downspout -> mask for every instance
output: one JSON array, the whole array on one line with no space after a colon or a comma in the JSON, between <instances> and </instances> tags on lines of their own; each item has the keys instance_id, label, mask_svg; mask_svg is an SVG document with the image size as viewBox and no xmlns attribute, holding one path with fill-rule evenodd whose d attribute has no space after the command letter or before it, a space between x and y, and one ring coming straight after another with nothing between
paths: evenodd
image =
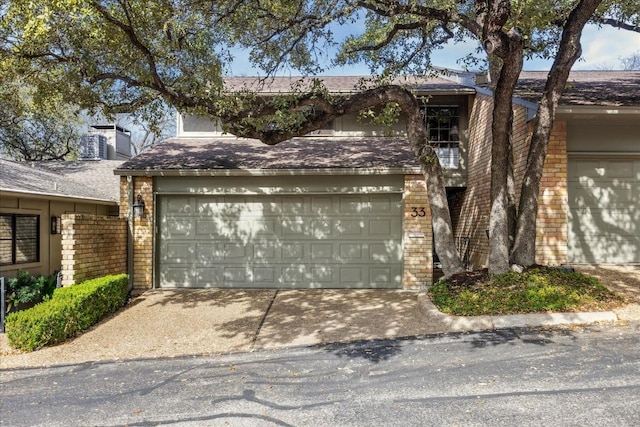
<instances>
[{"instance_id":1,"label":"downspout","mask_svg":"<svg viewBox=\"0 0 640 427\"><path fill-rule=\"evenodd\" d=\"M133 287L133 272L134 256L133 252L134 248L133 235L133 208L132 208L134 201L132 176L127 176L128 207L127 218L127 227L128 231L127 242L127 263L128 285L128 290L130 294Z\"/></svg>"}]
</instances>

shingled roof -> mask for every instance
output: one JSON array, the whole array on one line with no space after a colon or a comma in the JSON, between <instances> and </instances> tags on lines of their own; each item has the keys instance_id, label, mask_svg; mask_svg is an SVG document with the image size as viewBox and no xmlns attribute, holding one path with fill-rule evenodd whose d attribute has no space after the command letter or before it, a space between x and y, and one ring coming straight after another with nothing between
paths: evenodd
<instances>
[{"instance_id":1,"label":"shingled roof","mask_svg":"<svg viewBox=\"0 0 640 427\"><path fill-rule=\"evenodd\" d=\"M625 107L640 106L640 71L572 71L569 76L566 87L560 101L560 105L606 106ZM518 82L515 95L520 98L534 102L538 102L541 96L549 72L543 71L523 71Z\"/></svg>"},{"instance_id":2,"label":"shingled roof","mask_svg":"<svg viewBox=\"0 0 640 427\"><path fill-rule=\"evenodd\" d=\"M260 79L256 77L232 77L224 79L225 89L231 92L244 89L264 94L271 94L290 93L295 86L300 84L305 89L314 78L310 77L303 78L299 77L275 77L267 79ZM393 79L390 83L404 86L408 86L415 90L433 93L476 93L473 88L453 81L449 79L440 77L400 76ZM363 89L378 86L371 76L319 76L315 78L321 80L328 91L332 93L351 93L358 92Z\"/></svg>"},{"instance_id":3,"label":"shingled roof","mask_svg":"<svg viewBox=\"0 0 640 427\"><path fill-rule=\"evenodd\" d=\"M18 162L0 160L0 191L22 193L54 197L64 197L84 199L105 202L117 202L119 198L119 177L113 174L114 169L120 165L122 161L105 160L68 162L64 161Z\"/></svg>"},{"instance_id":4,"label":"shingled roof","mask_svg":"<svg viewBox=\"0 0 640 427\"><path fill-rule=\"evenodd\" d=\"M155 146L123 164L115 173L125 175L133 171L145 171L152 174L157 173L184 170L217 171L223 170L292 169L357 169L420 168L405 139L398 138L323 138L301 137L286 141L274 146L269 146L257 140L245 139L173 138Z\"/></svg>"}]
</instances>

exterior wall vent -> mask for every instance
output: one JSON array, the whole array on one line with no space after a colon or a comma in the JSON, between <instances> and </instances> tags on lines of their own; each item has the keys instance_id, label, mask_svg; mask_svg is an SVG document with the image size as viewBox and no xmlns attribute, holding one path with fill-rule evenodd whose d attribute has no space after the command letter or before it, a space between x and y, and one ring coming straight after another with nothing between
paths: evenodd
<instances>
[{"instance_id":1,"label":"exterior wall vent","mask_svg":"<svg viewBox=\"0 0 640 427\"><path fill-rule=\"evenodd\" d=\"M83 135L81 139L80 148L80 160L88 160L107 159L107 139L105 136L96 134L91 134L87 135Z\"/></svg>"}]
</instances>

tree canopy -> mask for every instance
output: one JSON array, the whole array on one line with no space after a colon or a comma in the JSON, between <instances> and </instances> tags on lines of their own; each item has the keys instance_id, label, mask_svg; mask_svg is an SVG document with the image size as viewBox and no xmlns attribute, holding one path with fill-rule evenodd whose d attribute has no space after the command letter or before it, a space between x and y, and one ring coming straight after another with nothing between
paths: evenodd
<instances>
[{"instance_id":1,"label":"tree canopy","mask_svg":"<svg viewBox=\"0 0 640 427\"><path fill-rule=\"evenodd\" d=\"M510 262L534 263L535 219L538 186L556 106L571 67L580 55L580 35L587 21L639 32L640 17L636 0L326 0L303 1L273 0L239 0L224 2L192 0L11 0L0 5L0 48L3 72L16 73L35 88L34 98L51 98L112 112L140 110L157 111L164 101L183 111L220 118L224 128L240 136L255 137L271 145L322 127L333 118L347 113L395 103L408 119L407 139L423 166L434 219L435 245L447 275L463 268L455 251L442 173L433 150L428 144L416 97L403 86L389 84L394 75L430 73L432 51L442 48L446 42L470 38L478 41L479 55L473 60L487 63L494 78L493 162L510 165L510 140L513 92L525 57L541 56L555 59L540 107L519 204L517 208L511 168L492 168L490 266L495 273L505 271ZM328 93L319 80L292 88L291 94L265 99L249 89L229 91L224 82L237 51L247 52L251 65L265 78L284 72L314 75L332 65L365 62L380 80L351 97L335 97Z\"/></svg>"}]
</instances>

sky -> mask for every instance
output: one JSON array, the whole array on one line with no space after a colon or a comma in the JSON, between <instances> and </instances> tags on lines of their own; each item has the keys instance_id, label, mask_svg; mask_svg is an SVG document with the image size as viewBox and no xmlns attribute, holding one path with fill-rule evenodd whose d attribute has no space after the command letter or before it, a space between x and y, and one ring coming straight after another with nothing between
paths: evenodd
<instances>
[{"instance_id":1,"label":"sky","mask_svg":"<svg viewBox=\"0 0 640 427\"><path fill-rule=\"evenodd\" d=\"M622 69L620 59L640 52L640 33L616 29L609 26L598 27L594 25L586 25L582 38L583 54L573 67L573 70ZM459 59L474 51L477 45L474 40L464 43L451 44L441 50L434 53L432 57L432 65L452 69L462 69L463 65L458 63ZM326 70L322 75L370 75L368 68L362 65L334 68ZM251 76L257 74L243 57L238 56L232 70L235 75ZM533 71L548 71L552 64L552 60L533 59L524 62L524 70Z\"/></svg>"}]
</instances>

